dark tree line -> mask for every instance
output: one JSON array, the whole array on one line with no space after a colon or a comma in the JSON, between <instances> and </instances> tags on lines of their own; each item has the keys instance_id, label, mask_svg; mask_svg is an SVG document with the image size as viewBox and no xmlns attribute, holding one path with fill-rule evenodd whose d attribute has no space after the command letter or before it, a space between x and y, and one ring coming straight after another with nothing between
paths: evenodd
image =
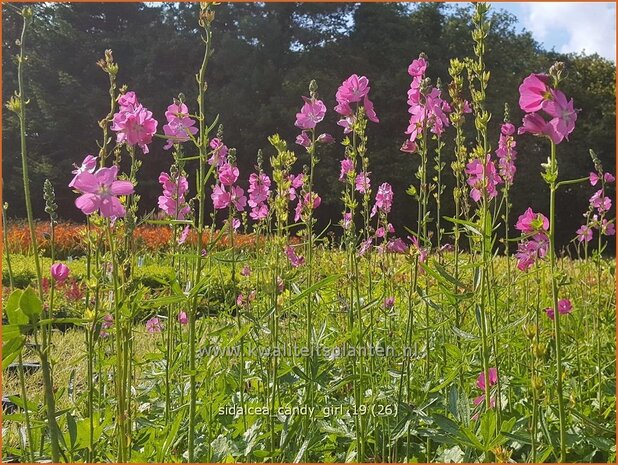
<instances>
[{"instance_id":1,"label":"dark tree line","mask_svg":"<svg viewBox=\"0 0 618 465\"><path fill-rule=\"evenodd\" d=\"M388 180L396 191L392 221L399 232L416 222L415 201L404 192L414 179L418 158L399 151L408 121L406 94L409 84L407 65L422 51L429 56L431 78L447 85L449 58L470 56L472 50L470 9L435 3L410 4L290 3L227 3L217 8L214 36L215 54L208 68L207 104L211 118L220 113L226 144L237 148L242 177L247 178L255 163L258 149L263 149L266 160L272 152L266 137L277 132L292 145L298 132L293 123L311 79L317 80L320 96L330 109L321 128L341 139L334 107L334 95L339 83L353 73L364 74L370 79L375 107L382 122L368 125L370 165L374 187ZM69 3L61 4L34 4L35 20L27 44L28 149L36 214L43 217L42 183L46 177L54 183L61 216L80 221L83 216L73 205L75 196L67 186L73 165L89 153L97 153L100 130L97 123L108 111L107 77L95 64L106 48L112 49L120 68L118 82L137 92L141 102L153 111L162 129L165 108L182 91L191 110L195 108L195 73L201 60L202 46L196 22L198 5L191 3L164 4L154 7L136 3ZM572 140L559 146L560 177L574 178L586 175L593 167L587 149L595 149L608 171L615 167L615 64L596 55L565 55L541 49L528 32L515 32L516 17L498 9L493 14L486 59L491 76L488 98L495 147L506 101L511 108L511 119L517 126L522 116L517 104L519 82L531 72L543 72L556 60L565 61L569 75L564 88L581 110ZM547 143L528 136L518 139L517 175L511 197L515 216L527 207L547 211L547 189L538 171L548 155ZM24 217L17 122L5 109L3 123L3 153L4 201L9 202L9 217ZM317 214L322 223L337 222L340 215L340 186L337 180L343 149L337 143L321 150L316 189L324 201ZM154 209L160 190L157 175L168 168L171 160L162 140L154 140L150 154L144 157L138 185L143 211ZM563 245L573 237L594 189L583 183L561 193L558 199L559 216L558 239ZM3 99L5 103L17 86L15 40L19 37L21 22L14 5L4 4L3 9ZM446 162L443 207L448 215L452 207L450 163L454 146L448 140L442 154ZM300 169L306 158L301 147L296 145ZM468 140L474 140L471 124Z\"/></svg>"}]
</instances>

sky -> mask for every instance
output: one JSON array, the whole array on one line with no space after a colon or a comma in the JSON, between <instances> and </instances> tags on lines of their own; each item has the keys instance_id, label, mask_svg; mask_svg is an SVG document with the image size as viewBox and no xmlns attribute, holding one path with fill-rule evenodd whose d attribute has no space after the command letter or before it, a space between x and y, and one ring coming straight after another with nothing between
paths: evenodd
<instances>
[{"instance_id":1,"label":"sky","mask_svg":"<svg viewBox=\"0 0 618 465\"><path fill-rule=\"evenodd\" d=\"M615 62L616 58L616 3L586 2L530 2L526 3L492 2L492 8L506 10L512 13L518 18L520 29L525 29L531 32L534 38L548 50L554 49L558 52L577 52L596 53Z\"/></svg>"}]
</instances>

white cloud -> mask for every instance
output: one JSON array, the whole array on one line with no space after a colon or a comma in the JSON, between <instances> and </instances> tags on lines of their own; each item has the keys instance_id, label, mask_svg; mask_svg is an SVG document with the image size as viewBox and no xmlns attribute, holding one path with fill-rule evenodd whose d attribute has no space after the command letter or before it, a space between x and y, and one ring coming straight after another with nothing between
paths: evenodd
<instances>
[{"instance_id":1,"label":"white cloud","mask_svg":"<svg viewBox=\"0 0 618 465\"><path fill-rule=\"evenodd\" d=\"M524 27L530 31L536 39L548 45L555 43L562 43L556 49L561 52L577 52L596 53L611 60L616 61L616 3L596 3L530 2L520 4L523 11L521 19ZM558 36L561 40L556 40Z\"/></svg>"}]
</instances>

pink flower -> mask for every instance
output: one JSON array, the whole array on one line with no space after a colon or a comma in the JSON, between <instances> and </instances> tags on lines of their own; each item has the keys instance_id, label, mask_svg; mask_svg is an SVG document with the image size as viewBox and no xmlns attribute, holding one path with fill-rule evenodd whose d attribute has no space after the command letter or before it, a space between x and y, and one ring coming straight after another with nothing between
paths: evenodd
<instances>
[{"instance_id":1,"label":"pink flower","mask_svg":"<svg viewBox=\"0 0 618 465\"><path fill-rule=\"evenodd\" d=\"M198 128L195 127L196 121L190 118L188 114L188 108L184 103L178 104L174 103L168 107L165 116L167 120L168 124L164 125L163 128L164 134L169 137L165 146L164 149L168 150L175 144L185 142L190 139L190 135L194 135L198 132Z\"/></svg>"},{"instance_id":2,"label":"pink flower","mask_svg":"<svg viewBox=\"0 0 618 465\"><path fill-rule=\"evenodd\" d=\"M213 187L213 192L210 197L213 201L213 205L215 209L223 209L233 205L237 211L243 211L247 203L247 199L244 195L244 190L238 186L231 186L227 191L224 185L218 184Z\"/></svg>"},{"instance_id":3,"label":"pink flower","mask_svg":"<svg viewBox=\"0 0 618 465\"><path fill-rule=\"evenodd\" d=\"M305 261L304 257L299 256L295 253L294 249L290 246L287 246L285 250L286 255L291 265L295 268L299 267L303 265Z\"/></svg>"},{"instance_id":4,"label":"pink flower","mask_svg":"<svg viewBox=\"0 0 618 465\"><path fill-rule=\"evenodd\" d=\"M213 205L215 209L223 209L227 208L230 204L231 200L231 196L225 189L222 185L217 184L213 188L213 193L211 194L211 198L213 201Z\"/></svg>"},{"instance_id":5,"label":"pink flower","mask_svg":"<svg viewBox=\"0 0 618 465\"><path fill-rule=\"evenodd\" d=\"M245 304L245 298L243 294L242 293L238 295L236 301L236 305L239 307L243 307Z\"/></svg>"},{"instance_id":6,"label":"pink flower","mask_svg":"<svg viewBox=\"0 0 618 465\"><path fill-rule=\"evenodd\" d=\"M365 109L365 113L368 119L373 122L375 123L379 123L379 119L374 109L374 107L373 102L369 99L368 95L365 95L364 98L363 105Z\"/></svg>"},{"instance_id":7,"label":"pink flower","mask_svg":"<svg viewBox=\"0 0 618 465\"><path fill-rule=\"evenodd\" d=\"M160 333L162 330L162 326L160 321L158 317L153 317L146 322L146 330L151 334Z\"/></svg>"},{"instance_id":8,"label":"pink flower","mask_svg":"<svg viewBox=\"0 0 618 465\"><path fill-rule=\"evenodd\" d=\"M105 338L109 336L107 329L109 329L113 327L114 321L114 317L110 314L106 314L103 318L102 325L101 323L100 337Z\"/></svg>"},{"instance_id":9,"label":"pink flower","mask_svg":"<svg viewBox=\"0 0 618 465\"><path fill-rule=\"evenodd\" d=\"M83 194L75 200L75 204L84 214L89 215L99 210L102 216L109 218L115 218L124 217L126 213L125 209L117 197L123 195L131 195L134 191L133 184L129 181L117 181L118 168L116 165L109 168L101 168L93 174L88 172L84 172L79 175L75 181L74 188Z\"/></svg>"},{"instance_id":10,"label":"pink flower","mask_svg":"<svg viewBox=\"0 0 618 465\"><path fill-rule=\"evenodd\" d=\"M230 195L231 201L237 211L243 211L247 204L247 198L244 194L244 190L238 186L232 186L230 191Z\"/></svg>"},{"instance_id":11,"label":"pink flower","mask_svg":"<svg viewBox=\"0 0 618 465\"><path fill-rule=\"evenodd\" d=\"M539 259L544 258L547 254L549 246L549 239L545 233L538 233L529 240L521 241L518 246L518 249L515 255L518 261L517 267L522 271L526 271Z\"/></svg>"},{"instance_id":12,"label":"pink flower","mask_svg":"<svg viewBox=\"0 0 618 465\"><path fill-rule=\"evenodd\" d=\"M337 122L337 125L342 126L344 130L344 134L347 134L351 132L356 121L356 118L353 116L349 116L347 117L342 119Z\"/></svg>"},{"instance_id":13,"label":"pink flower","mask_svg":"<svg viewBox=\"0 0 618 465\"><path fill-rule=\"evenodd\" d=\"M251 269L249 265L245 265L241 270L240 274L244 277L249 277L251 274Z\"/></svg>"},{"instance_id":14,"label":"pink flower","mask_svg":"<svg viewBox=\"0 0 618 465\"><path fill-rule=\"evenodd\" d=\"M232 166L232 165L226 162L219 168L219 179L221 183L225 186L232 186L237 180L239 176L239 170L236 166Z\"/></svg>"},{"instance_id":15,"label":"pink flower","mask_svg":"<svg viewBox=\"0 0 618 465\"><path fill-rule=\"evenodd\" d=\"M391 296L392 297L389 297L385 298L383 306L384 309L392 309L394 306L395 302L395 298Z\"/></svg>"},{"instance_id":16,"label":"pink flower","mask_svg":"<svg viewBox=\"0 0 618 465\"><path fill-rule=\"evenodd\" d=\"M573 308L571 303L569 299L560 299L558 302L558 310L561 315L565 315L571 313ZM555 312L553 308L547 307L545 311L548 317L553 321L555 317Z\"/></svg>"},{"instance_id":17,"label":"pink flower","mask_svg":"<svg viewBox=\"0 0 618 465\"><path fill-rule=\"evenodd\" d=\"M302 97L305 102L300 112L296 114L296 119L295 126L303 130L314 129L318 123L323 120L326 112L326 107L322 101L312 98Z\"/></svg>"},{"instance_id":18,"label":"pink flower","mask_svg":"<svg viewBox=\"0 0 618 465\"><path fill-rule=\"evenodd\" d=\"M611 209L612 203L611 198L604 196L603 190L598 190L589 200L591 206L598 209L599 213L603 213L608 211Z\"/></svg>"},{"instance_id":19,"label":"pink flower","mask_svg":"<svg viewBox=\"0 0 618 465\"><path fill-rule=\"evenodd\" d=\"M185 243L190 231L190 226L188 225L186 225L183 229L177 241L178 244L181 245Z\"/></svg>"},{"instance_id":20,"label":"pink flower","mask_svg":"<svg viewBox=\"0 0 618 465\"><path fill-rule=\"evenodd\" d=\"M362 241L359 247L358 256L364 256L372 247L372 240L370 237L368 240Z\"/></svg>"},{"instance_id":21,"label":"pink flower","mask_svg":"<svg viewBox=\"0 0 618 465\"><path fill-rule=\"evenodd\" d=\"M123 98L119 97L120 108L119 112L115 113L113 117L111 129L117 133L117 143L125 143L131 146L138 145L146 155L149 151L148 144L152 142L152 138L156 131L158 123L152 116L152 112L147 109L138 103L134 93L129 93ZM121 101L127 105L120 104Z\"/></svg>"},{"instance_id":22,"label":"pink flower","mask_svg":"<svg viewBox=\"0 0 618 465\"><path fill-rule=\"evenodd\" d=\"M616 231L615 232L615 227L614 223L609 221L605 219L603 219L601 225L601 233L607 236L614 236Z\"/></svg>"},{"instance_id":23,"label":"pink flower","mask_svg":"<svg viewBox=\"0 0 618 465\"><path fill-rule=\"evenodd\" d=\"M311 141L306 131L302 131L296 138L295 143L302 146L308 149L311 145Z\"/></svg>"},{"instance_id":24,"label":"pink flower","mask_svg":"<svg viewBox=\"0 0 618 465\"><path fill-rule=\"evenodd\" d=\"M368 192L371 187L370 182L369 173L365 173L364 171L357 175L355 182L355 187L358 192L364 194Z\"/></svg>"},{"instance_id":25,"label":"pink flower","mask_svg":"<svg viewBox=\"0 0 618 465\"><path fill-rule=\"evenodd\" d=\"M389 241L388 242L386 246L387 250L388 251L392 253L405 253L408 249L408 248L405 242L400 238L396 238Z\"/></svg>"},{"instance_id":26,"label":"pink flower","mask_svg":"<svg viewBox=\"0 0 618 465\"><path fill-rule=\"evenodd\" d=\"M70 272L69 268L63 263L56 263L51 266L51 275L54 280L59 283L63 283L68 277Z\"/></svg>"},{"instance_id":27,"label":"pink flower","mask_svg":"<svg viewBox=\"0 0 618 465\"><path fill-rule=\"evenodd\" d=\"M260 221L265 219L268 217L269 209L268 205L265 202L252 208L249 214L249 215L252 219L256 221Z\"/></svg>"},{"instance_id":28,"label":"pink flower","mask_svg":"<svg viewBox=\"0 0 618 465\"><path fill-rule=\"evenodd\" d=\"M559 311L561 315L563 315L571 313L573 308L571 303L569 299L560 299L558 302L558 311Z\"/></svg>"},{"instance_id":29,"label":"pink flower","mask_svg":"<svg viewBox=\"0 0 618 465\"><path fill-rule=\"evenodd\" d=\"M74 165L76 169L71 172L75 175L69 185L67 186L73 188L78 176L82 173L86 172L90 173L94 173L97 163L96 164L97 157L89 154L83 159L81 166Z\"/></svg>"},{"instance_id":30,"label":"pink flower","mask_svg":"<svg viewBox=\"0 0 618 465\"><path fill-rule=\"evenodd\" d=\"M589 242L591 241L593 237L593 233L591 228L587 225L582 225L576 232L578 241L581 242Z\"/></svg>"},{"instance_id":31,"label":"pink flower","mask_svg":"<svg viewBox=\"0 0 618 465\"><path fill-rule=\"evenodd\" d=\"M391 185L388 183L384 183L379 186L378 191L376 195L376 200L374 206L371 213L372 218L377 212L379 210L385 213L389 213L391 209L393 201L393 193Z\"/></svg>"},{"instance_id":32,"label":"pink flower","mask_svg":"<svg viewBox=\"0 0 618 465\"><path fill-rule=\"evenodd\" d=\"M417 148L415 141L409 139L405 141L400 149L403 152L409 153L413 153L416 152Z\"/></svg>"},{"instance_id":33,"label":"pink flower","mask_svg":"<svg viewBox=\"0 0 618 465\"><path fill-rule=\"evenodd\" d=\"M555 143L557 144L561 142L563 137L560 136L553 125L544 120L542 116L536 113L525 114L523 121L523 125L518 129L518 134L530 133L530 134L538 136L545 136L551 139Z\"/></svg>"},{"instance_id":34,"label":"pink flower","mask_svg":"<svg viewBox=\"0 0 618 465\"><path fill-rule=\"evenodd\" d=\"M335 142L335 140L333 136L327 133L322 133L324 134L320 134L317 139L317 142L321 143L330 144L334 142Z\"/></svg>"},{"instance_id":35,"label":"pink flower","mask_svg":"<svg viewBox=\"0 0 618 465\"><path fill-rule=\"evenodd\" d=\"M343 216L341 223L342 226L344 230L348 230L351 227L352 223L352 215L350 212L346 212Z\"/></svg>"},{"instance_id":36,"label":"pink flower","mask_svg":"<svg viewBox=\"0 0 618 465\"><path fill-rule=\"evenodd\" d=\"M267 201L270 193L271 180L265 173L255 174L257 173L252 173L249 178L249 186L248 190L249 194L249 206L254 207L262 203Z\"/></svg>"},{"instance_id":37,"label":"pink flower","mask_svg":"<svg viewBox=\"0 0 618 465\"><path fill-rule=\"evenodd\" d=\"M370 89L369 84L369 80L364 76L359 76L354 74L345 80L339 88L336 94L336 98L338 102L345 102L349 103L360 102L368 93Z\"/></svg>"},{"instance_id":38,"label":"pink flower","mask_svg":"<svg viewBox=\"0 0 618 465\"><path fill-rule=\"evenodd\" d=\"M424 76L426 69L428 65L427 61L424 58L420 57L417 59L413 60L411 64L409 65L408 70L409 75L413 77Z\"/></svg>"},{"instance_id":39,"label":"pink flower","mask_svg":"<svg viewBox=\"0 0 618 465\"><path fill-rule=\"evenodd\" d=\"M301 189L304 184L304 173L300 173L297 175L290 174L288 178L290 182L289 196L289 200L292 201L296 199L297 190Z\"/></svg>"},{"instance_id":40,"label":"pink flower","mask_svg":"<svg viewBox=\"0 0 618 465\"><path fill-rule=\"evenodd\" d=\"M220 166L227 162L228 148L219 138L214 138L210 141L209 145L212 150L212 154L208 161L211 166L215 165Z\"/></svg>"},{"instance_id":41,"label":"pink flower","mask_svg":"<svg viewBox=\"0 0 618 465\"><path fill-rule=\"evenodd\" d=\"M600 178L599 174L592 172L591 172L589 176L590 183L593 187L597 184L600 179ZM611 183L615 181L615 177L610 173L604 173L602 176L605 183Z\"/></svg>"},{"instance_id":42,"label":"pink flower","mask_svg":"<svg viewBox=\"0 0 618 465\"><path fill-rule=\"evenodd\" d=\"M311 193L307 192L302 200L299 199L299 201L295 210L295 216L294 220L298 222L301 218L303 211L305 211L318 208L321 203L321 197L314 192ZM311 196L314 199L311 202Z\"/></svg>"},{"instance_id":43,"label":"pink flower","mask_svg":"<svg viewBox=\"0 0 618 465\"><path fill-rule=\"evenodd\" d=\"M520 108L527 113L535 112L541 110L545 102L551 98L550 88L548 84L549 80L549 76L544 74L532 74L525 78L519 88L520 97L519 102Z\"/></svg>"},{"instance_id":44,"label":"pink flower","mask_svg":"<svg viewBox=\"0 0 618 465\"><path fill-rule=\"evenodd\" d=\"M189 321L187 313L183 311L180 311L178 314L178 322L182 325L187 325Z\"/></svg>"},{"instance_id":45,"label":"pink flower","mask_svg":"<svg viewBox=\"0 0 618 465\"><path fill-rule=\"evenodd\" d=\"M489 386L492 386L498 383L498 376L497 369L494 367L488 369ZM481 372L478 376L476 386L481 390L485 390L486 382L486 378L485 373Z\"/></svg>"},{"instance_id":46,"label":"pink flower","mask_svg":"<svg viewBox=\"0 0 618 465\"><path fill-rule=\"evenodd\" d=\"M549 231L549 220L543 214L539 213L534 213L531 208L528 208L523 214L519 216L518 220L515 226L515 228L525 234L528 234L541 231Z\"/></svg>"},{"instance_id":47,"label":"pink flower","mask_svg":"<svg viewBox=\"0 0 618 465\"><path fill-rule=\"evenodd\" d=\"M490 200L498 195L497 185L503 182L496 170L495 165L488 154L484 163L479 159L474 159L466 165L465 172L468 176L467 182L472 188L470 194L471 198L477 202L479 202L483 195L484 190L487 194Z\"/></svg>"},{"instance_id":48,"label":"pink flower","mask_svg":"<svg viewBox=\"0 0 618 465\"><path fill-rule=\"evenodd\" d=\"M551 89L552 99L545 102L543 108L549 115L553 117L549 124L553 127L555 132L558 136L558 141L554 143L560 143L564 137L568 140L569 133L570 135L575 127L575 122L577 119L577 114L574 108L573 98L568 102L565 94L558 90Z\"/></svg>"},{"instance_id":49,"label":"pink flower","mask_svg":"<svg viewBox=\"0 0 618 465\"><path fill-rule=\"evenodd\" d=\"M348 175L349 174L354 172L354 163L351 159L346 157L341 162L341 168L339 180L344 182Z\"/></svg>"},{"instance_id":50,"label":"pink flower","mask_svg":"<svg viewBox=\"0 0 618 465\"><path fill-rule=\"evenodd\" d=\"M139 103L136 96L135 92L131 91L119 96L117 99L119 106L122 111L132 111Z\"/></svg>"}]
</instances>

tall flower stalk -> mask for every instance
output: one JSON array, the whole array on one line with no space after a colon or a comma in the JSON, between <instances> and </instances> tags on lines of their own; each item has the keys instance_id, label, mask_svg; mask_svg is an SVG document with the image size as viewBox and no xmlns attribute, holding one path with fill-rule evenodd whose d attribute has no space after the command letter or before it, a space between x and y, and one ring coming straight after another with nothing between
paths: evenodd
<instances>
[{"instance_id":1,"label":"tall flower stalk","mask_svg":"<svg viewBox=\"0 0 618 465\"><path fill-rule=\"evenodd\" d=\"M30 180L28 168L26 137L26 109L27 101L25 97L24 74L24 68L26 61L25 47L27 30L32 25L33 13L31 7L25 7L20 11L23 21L21 34L18 43L20 53L17 57L18 71L18 90L14 96L10 98L7 108L17 114L20 128L20 147L22 166L22 177L28 226L30 233L32 250L35 266L38 290L40 301L44 300L42 273L33 216L30 188ZM45 402L51 447L51 458L53 462L59 462L60 458L59 430L56 419L54 388L51 365L49 359L51 328L51 317L50 324L41 326L41 343L37 350L41 364Z\"/></svg>"}]
</instances>

